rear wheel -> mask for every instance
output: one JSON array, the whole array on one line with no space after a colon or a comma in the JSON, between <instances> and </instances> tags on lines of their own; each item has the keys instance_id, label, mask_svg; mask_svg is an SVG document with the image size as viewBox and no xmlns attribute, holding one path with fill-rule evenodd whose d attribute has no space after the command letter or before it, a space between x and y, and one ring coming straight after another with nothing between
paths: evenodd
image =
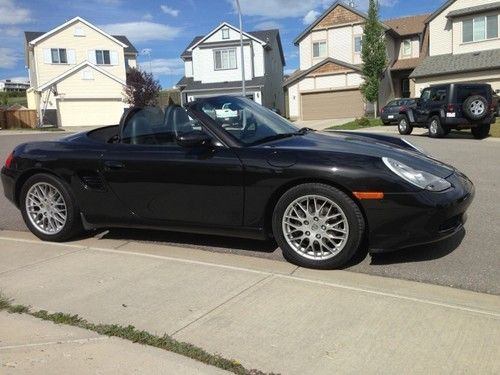
<instances>
[{"instance_id":1,"label":"rear wheel","mask_svg":"<svg viewBox=\"0 0 500 375\"><path fill-rule=\"evenodd\" d=\"M401 135L408 135L412 133L413 127L410 123L407 116L401 116L398 123L398 130Z\"/></svg>"},{"instance_id":2,"label":"rear wheel","mask_svg":"<svg viewBox=\"0 0 500 375\"><path fill-rule=\"evenodd\" d=\"M482 125L472 128L471 127L471 132L475 139L482 139L486 138L489 134L490 130L490 124L485 124L487 125Z\"/></svg>"},{"instance_id":3,"label":"rear wheel","mask_svg":"<svg viewBox=\"0 0 500 375\"><path fill-rule=\"evenodd\" d=\"M463 108L464 113L469 120L474 121L482 120L487 116L488 112L488 102L486 98L480 95L475 95L468 98L464 101Z\"/></svg>"},{"instance_id":4,"label":"rear wheel","mask_svg":"<svg viewBox=\"0 0 500 375\"><path fill-rule=\"evenodd\" d=\"M276 206L273 215L273 233L286 259L291 262L300 266L321 269L331 269L343 266L358 252L365 227L364 218L355 202L348 196L339 190L327 185L316 183L310 183L297 186L289 190L281 197Z\"/></svg>"},{"instance_id":5,"label":"rear wheel","mask_svg":"<svg viewBox=\"0 0 500 375\"><path fill-rule=\"evenodd\" d=\"M429 135L430 137L435 138L440 138L444 137L448 133L441 123L440 117L436 115L430 118L428 127Z\"/></svg>"},{"instance_id":6,"label":"rear wheel","mask_svg":"<svg viewBox=\"0 0 500 375\"><path fill-rule=\"evenodd\" d=\"M42 240L59 242L67 240L75 235L82 230L79 210L75 200L66 184L57 178L49 174L36 174L28 179L21 189L20 206L23 218L30 231Z\"/></svg>"}]
</instances>

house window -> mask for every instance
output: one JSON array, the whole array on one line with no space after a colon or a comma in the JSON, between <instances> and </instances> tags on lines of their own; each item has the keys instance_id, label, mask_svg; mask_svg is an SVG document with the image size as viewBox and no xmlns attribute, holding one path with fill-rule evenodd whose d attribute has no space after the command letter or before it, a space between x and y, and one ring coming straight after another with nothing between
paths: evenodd
<instances>
[{"instance_id":1,"label":"house window","mask_svg":"<svg viewBox=\"0 0 500 375\"><path fill-rule=\"evenodd\" d=\"M223 28L222 31L222 39L229 39L229 28Z\"/></svg>"},{"instance_id":2,"label":"house window","mask_svg":"<svg viewBox=\"0 0 500 375\"><path fill-rule=\"evenodd\" d=\"M362 50L362 36L355 36L354 39L354 49L355 53L360 53Z\"/></svg>"},{"instance_id":3,"label":"house window","mask_svg":"<svg viewBox=\"0 0 500 375\"><path fill-rule=\"evenodd\" d=\"M463 43L469 42L478 41L489 39L497 38L499 33L498 24L498 14L493 16L483 16L477 17L463 21Z\"/></svg>"},{"instance_id":4,"label":"house window","mask_svg":"<svg viewBox=\"0 0 500 375\"><path fill-rule=\"evenodd\" d=\"M235 69L237 68L236 59L236 48L231 48L229 49L222 49L214 51L214 60L215 70L224 70Z\"/></svg>"},{"instance_id":5,"label":"house window","mask_svg":"<svg viewBox=\"0 0 500 375\"><path fill-rule=\"evenodd\" d=\"M403 40L402 45L402 55L405 56L410 56L412 53L412 44L410 39L405 39L407 40Z\"/></svg>"},{"instance_id":6,"label":"house window","mask_svg":"<svg viewBox=\"0 0 500 375\"><path fill-rule=\"evenodd\" d=\"M313 58L319 58L326 57L327 55L327 45L326 41L321 41L319 42L314 42L313 45Z\"/></svg>"},{"instance_id":7,"label":"house window","mask_svg":"<svg viewBox=\"0 0 500 375\"><path fill-rule=\"evenodd\" d=\"M96 64L101 65L109 65L111 64L110 55L110 51L108 50L97 50L95 51L96 55Z\"/></svg>"},{"instance_id":8,"label":"house window","mask_svg":"<svg viewBox=\"0 0 500 375\"><path fill-rule=\"evenodd\" d=\"M51 59L53 64L66 64L68 63L66 49L62 49L55 48L51 49Z\"/></svg>"}]
</instances>

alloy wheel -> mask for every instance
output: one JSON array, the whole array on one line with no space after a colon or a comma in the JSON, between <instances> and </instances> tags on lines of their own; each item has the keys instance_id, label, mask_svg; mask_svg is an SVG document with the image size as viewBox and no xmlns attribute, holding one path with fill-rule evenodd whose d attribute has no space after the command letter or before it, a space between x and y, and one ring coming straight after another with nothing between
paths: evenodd
<instances>
[{"instance_id":1,"label":"alloy wheel","mask_svg":"<svg viewBox=\"0 0 500 375\"><path fill-rule=\"evenodd\" d=\"M477 116L481 116L484 112L485 111L485 107L484 103L480 100L474 100L470 105L470 109L471 113Z\"/></svg>"},{"instance_id":2,"label":"alloy wheel","mask_svg":"<svg viewBox=\"0 0 500 375\"><path fill-rule=\"evenodd\" d=\"M345 246L349 236L349 225L344 211L334 202L326 197L315 195L308 195L299 198L292 202L286 209L282 219L282 227L285 239L290 247L297 253L305 258L315 260L325 260L333 257L340 253Z\"/></svg>"},{"instance_id":3,"label":"alloy wheel","mask_svg":"<svg viewBox=\"0 0 500 375\"><path fill-rule=\"evenodd\" d=\"M431 133L433 134L437 134L438 128L438 121L436 120L432 120L432 121L429 128Z\"/></svg>"},{"instance_id":4,"label":"alloy wheel","mask_svg":"<svg viewBox=\"0 0 500 375\"><path fill-rule=\"evenodd\" d=\"M59 233L65 226L67 219L67 210L66 203L62 194L56 187L49 183L45 182L40 182L31 186L26 195L25 207L28 218L35 228L42 233L48 235L53 235Z\"/></svg>"},{"instance_id":5,"label":"alloy wheel","mask_svg":"<svg viewBox=\"0 0 500 375\"><path fill-rule=\"evenodd\" d=\"M408 124L406 120L407 119L401 119L399 123L399 127L401 132L405 132L407 130Z\"/></svg>"}]
</instances>

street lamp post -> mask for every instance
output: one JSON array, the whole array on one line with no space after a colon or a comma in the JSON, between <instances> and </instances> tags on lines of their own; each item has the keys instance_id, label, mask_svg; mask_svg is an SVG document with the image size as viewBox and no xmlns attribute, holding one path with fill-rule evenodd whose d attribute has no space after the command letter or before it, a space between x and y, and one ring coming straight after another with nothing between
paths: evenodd
<instances>
[{"instance_id":1,"label":"street lamp post","mask_svg":"<svg viewBox=\"0 0 500 375\"><path fill-rule=\"evenodd\" d=\"M245 63L244 59L243 40L242 15L239 0L236 0L237 7L239 16L240 40L241 58L242 83L242 96L246 98L246 92L245 71Z\"/></svg>"}]
</instances>

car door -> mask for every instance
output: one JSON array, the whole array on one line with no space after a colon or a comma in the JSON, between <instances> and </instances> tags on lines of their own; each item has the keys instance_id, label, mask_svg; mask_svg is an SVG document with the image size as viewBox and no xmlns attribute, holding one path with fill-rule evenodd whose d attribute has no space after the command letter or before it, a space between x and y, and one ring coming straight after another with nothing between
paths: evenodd
<instances>
[{"instance_id":1,"label":"car door","mask_svg":"<svg viewBox=\"0 0 500 375\"><path fill-rule=\"evenodd\" d=\"M422 91L422 93L420 99L417 103L416 108L415 106L416 119L418 123L426 123L428 119L430 111L432 91L432 88L427 88Z\"/></svg>"},{"instance_id":2,"label":"car door","mask_svg":"<svg viewBox=\"0 0 500 375\"><path fill-rule=\"evenodd\" d=\"M104 154L102 167L107 183L124 205L139 218L148 220L214 226L238 226L242 224L244 199L243 172L242 164L236 154L213 137L211 146L201 145L190 147L182 147L176 141L176 136L179 132L206 131L203 125L189 117L185 109L175 106L176 115L169 118L168 112L161 121L157 118L160 114L154 116L144 115L145 110L139 111L125 121L121 143L110 145Z\"/></svg>"}]
</instances>

